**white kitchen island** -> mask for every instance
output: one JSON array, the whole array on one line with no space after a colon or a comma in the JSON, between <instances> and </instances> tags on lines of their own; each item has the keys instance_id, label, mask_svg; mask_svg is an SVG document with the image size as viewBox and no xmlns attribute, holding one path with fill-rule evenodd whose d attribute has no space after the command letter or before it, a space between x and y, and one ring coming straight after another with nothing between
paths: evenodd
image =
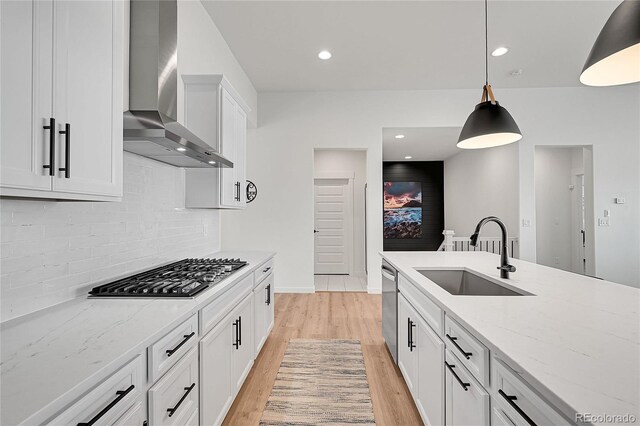
<instances>
[{"instance_id":1,"label":"white kitchen island","mask_svg":"<svg viewBox=\"0 0 640 426\"><path fill-rule=\"evenodd\" d=\"M487 350L491 357L491 369L487 358L486 380L476 373L478 381L490 396L491 422L496 423L493 411L495 405L508 406L498 393L500 378L496 371L501 363L506 365L516 378L524 380L535 396L540 398L570 423L576 422L576 415L581 413L598 416L635 416L636 422L640 422L640 290L626 286L513 259L511 263L518 269L508 279L499 279L499 256L482 252L381 252L382 256L400 272L400 294L408 293L407 300L418 305L420 297L426 297L425 302L432 310L416 308L417 312L427 312L421 317L429 317L434 310L442 313L442 322L435 313L429 324L458 363L474 366L460 354L464 352L455 347L454 340L462 347L464 341L447 337L446 323L454 324L473 336L468 341ZM464 269L532 295L514 296L464 296L451 294L420 273L415 269ZM521 417L503 423L520 425ZM399 328L401 337L407 325L400 321ZM481 354L469 349L475 359ZM409 350L415 351L409 336ZM511 402L526 403L521 399Z\"/></svg>"}]
</instances>

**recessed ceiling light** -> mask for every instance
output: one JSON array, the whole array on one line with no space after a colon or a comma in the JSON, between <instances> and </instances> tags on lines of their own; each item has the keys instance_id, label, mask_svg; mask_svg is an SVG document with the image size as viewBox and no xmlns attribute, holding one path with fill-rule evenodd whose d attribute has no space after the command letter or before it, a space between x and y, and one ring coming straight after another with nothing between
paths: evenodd
<instances>
[{"instance_id":1,"label":"recessed ceiling light","mask_svg":"<svg viewBox=\"0 0 640 426\"><path fill-rule=\"evenodd\" d=\"M401 134L399 134L394 137L397 139L401 139L405 138L405 135Z\"/></svg>"},{"instance_id":2,"label":"recessed ceiling light","mask_svg":"<svg viewBox=\"0 0 640 426\"><path fill-rule=\"evenodd\" d=\"M412 159L412 156L406 156L403 158L408 159Z\"/></svg>"},{"instance_id":3,"label":"recessed ceiling light","mask_svg":"<svg viewBox=\"0 0 640 426\"><path fill-rule=\"evenodd\" d=\"M186 148L178 147L180 148L176 148L176 150L182 152L186 151Z\"/></svg>"},{"instance_id":4,"label":"recessed ceiling light","mask_svg":"<svg viewBox=\"0 0 640 426\"><path fill-rule=\"evenodd\" d=\"M318 53L318 58L323 60L327 60L331 58L332 56L331 52L328 51L328 50L324 50Z\"/></svg>"},{"instance_id":5,"label":"recessed ceiling light","mask_svg":"<svg viewBox=\"0 0 640 426\"><path fill-rule=\"evenodd\" d=\"M216 164L216 162L214 161L210 161L207 163L212 164Z\"/></svg>"},{"instance_id":6,"label":"recessed ceiling light","mask_svg":"<svg viewBox=\"0 0 640 426\"><path fill-rule=\"evenodd\" d=\"M497 57L501 56L507 53L510 50L506 47L502 46L497 48L491 53L492 56Z\"/></svg>"}]
</instances>

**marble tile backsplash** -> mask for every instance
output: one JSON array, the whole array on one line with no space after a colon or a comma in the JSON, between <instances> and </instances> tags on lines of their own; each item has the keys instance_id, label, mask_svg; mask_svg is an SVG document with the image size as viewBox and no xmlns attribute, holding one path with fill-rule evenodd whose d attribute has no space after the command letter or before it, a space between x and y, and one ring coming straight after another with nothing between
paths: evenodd
<instances>
[{"instance_id":1,"label":"marble tile backsplash","mask_svg":"<svg viewBox=\"0 0 640 426\"><path fill-rule=\"evenodd\" d=\"M219 211L203 209L184 209L184 170L128 153L124 153L124 194L122 202L75 202L22 199L2 199L0 205L1 234L0 261L0 319L4 321L84 295L93 285L155 265L182 258L205 255L220 250Z\"/></svg>"}]
</instances>

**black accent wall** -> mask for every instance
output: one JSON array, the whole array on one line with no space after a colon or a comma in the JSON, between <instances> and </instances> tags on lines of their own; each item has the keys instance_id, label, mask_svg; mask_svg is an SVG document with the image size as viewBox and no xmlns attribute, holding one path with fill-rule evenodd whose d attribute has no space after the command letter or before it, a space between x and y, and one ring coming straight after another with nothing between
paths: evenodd
<instances>
[{"instance_id":1,"label":"black accent wall","mask_svg":"<svg viewBox=\"0 0 640 426\"><path fill-rule=\"evenodd\" d=\"M421 239L384 239L384 251L432 251L437 250L443 240L444 218L444 161L426 161L424 162L383 162L383 181L410 182L422 182L422 214L423 226Z\"/></svg>"}]
</instances>

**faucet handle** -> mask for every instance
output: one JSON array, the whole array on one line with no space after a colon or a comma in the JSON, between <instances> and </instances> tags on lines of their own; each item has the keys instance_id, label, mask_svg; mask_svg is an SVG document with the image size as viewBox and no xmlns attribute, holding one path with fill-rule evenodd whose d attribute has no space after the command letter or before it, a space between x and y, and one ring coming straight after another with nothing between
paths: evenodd
<instances>
[{"instance_id":1,"label":"faucet handle","mask_svg":"<svg viewBox=\"0 0 640 426\"><path fill-rule=\"evenodd\" d=\"M506 264L508 265L506 265L497 267L497 269L501 270L505 270L509 272L515 272L516 270L515 266Z\"/></svg>"}]
</instances>

